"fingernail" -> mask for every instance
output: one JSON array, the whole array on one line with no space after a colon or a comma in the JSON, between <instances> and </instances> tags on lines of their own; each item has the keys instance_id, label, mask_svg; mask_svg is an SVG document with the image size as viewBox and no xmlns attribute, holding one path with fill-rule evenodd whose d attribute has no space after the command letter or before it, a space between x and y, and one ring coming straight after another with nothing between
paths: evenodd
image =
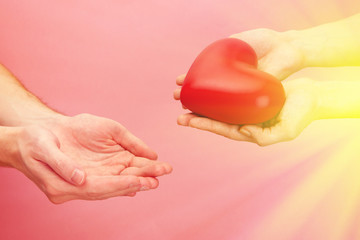
<instances>
[{"instance_id":1,"label":"fingernail","mask_svg":"<svg viewBox=\"0 0 360 240\"><path fill-rule=\"evenodd\" d=\"M250 131L246 130L248 129L241 128L240 131L240 133L248 137L251 137L251 135Z\"/></svg>"},{"instance_id":2,"label":"fingernail","mask_svg":"<svg viewBox=\"0 0 360 240\"><path fill-rule=\"evenodd\" d=\"M84 172L78 169L75 169L72 174L71 180L75 183L79 185L80 185L84 182L85 174Z\"/></svg>"}]
</instances>

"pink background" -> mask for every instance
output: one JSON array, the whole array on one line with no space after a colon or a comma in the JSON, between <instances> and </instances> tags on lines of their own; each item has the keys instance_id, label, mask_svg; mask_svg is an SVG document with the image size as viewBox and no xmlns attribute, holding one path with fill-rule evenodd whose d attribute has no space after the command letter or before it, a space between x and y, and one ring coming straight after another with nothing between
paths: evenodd
<instances>
[{"instance_id":1,"label":"pink background","mask_svg":"<svg viewBox=\"0 0 360 240\"><path fill-rule=\"evenodd\" d=\"M0 0L0 60L32 91L52 107L69 115L85 112L116 119L158 151L161 160L170 162L174 168L173 174L160 178L160 186L157 190L138 194L137 198L116 198L98 202L75 201L53 206L33 183L20 173L12 169L0 168L0 239L165 239L283 240L312 239L359 239L360 209L360 170L358 144L359 120L331 120L314 122L294 141L262 148L250 143L235 142L213 134L176 126L176 116L185 111L172 98L176 76L186 71L197 54L212 41L249 29L265 27L281 31L306 28L345 17L360 12L360 2L353 0L256 0L173 1L57 0ZM354 79L360 77L360 69L309 69L296 74L293 78L304 75L324 80L340 78L350 71Z\"/></svg>"}]
</instances>

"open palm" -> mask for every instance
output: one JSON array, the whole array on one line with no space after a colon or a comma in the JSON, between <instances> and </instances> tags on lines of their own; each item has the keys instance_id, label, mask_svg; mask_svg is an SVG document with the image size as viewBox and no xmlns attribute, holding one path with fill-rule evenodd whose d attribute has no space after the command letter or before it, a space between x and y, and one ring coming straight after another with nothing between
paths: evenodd
<instances>
[{"instance_id":1,"label":"open palm","mask_svg":"<svg viewBox=\"0 0 360 240\"><path fill-rule=\"evenodd\" d=\"M225 123L197 115L193 113L183 114L178 117L178 125L187 126L214 133L235 140L253 142L261 146L264 146L280 142L292 140L300 134L305 127L313 121L317 119L317 90L313 80L306 78L302 78L289 81L283 83L286 95L286 101L280 113L273 119L266 124L248 125L238 125ZM174 97L176 100L180 100L180 88L174 92ZM180 87L183 82L184 76L179 76L177 82Z\"/></svg>"},{"instance_id":2,"label":"open palm","mask_svg":"<svg viewBox=\"0 0 360 240\"><path fill-rule=\"evenodd\" d=\"M73 199L102 199L117 196L134 196L137 191L156 188L158 184L156 177L169 173L173 170L169 164L156 161L157 156L155 152L133 135L124 127L115 121L87 114L82 114L74 117L65 117L47 122L41 126L28 130L26 141L34 143L31 150L24 150L23 156L27 159L27 170L25 174L33 180L47 195L52 202L59 203ZM86 182L78 187L70 183L74 166L86 172ZM28 144L21 143L26 148ZM42 164L47 163L50 168ZM47 159L58 159L53 161Z\"/></svg>"}]
</instances>

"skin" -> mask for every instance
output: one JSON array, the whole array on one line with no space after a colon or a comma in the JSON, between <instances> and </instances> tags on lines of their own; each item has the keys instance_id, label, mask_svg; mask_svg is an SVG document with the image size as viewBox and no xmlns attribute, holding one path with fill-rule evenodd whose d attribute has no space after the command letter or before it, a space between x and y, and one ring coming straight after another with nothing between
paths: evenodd
<instances>
[{"instance_id":1,"label":"skin","mask_svg":"<svg viewBox=\"0 0 360 240\"><path fill-rule=\"evenodd\" d=\"M157 161L157 154L142 141L129 132L126 128L116 121L88 114L82 114L72 117L58 113L48 107L32 94L24 89L22 85L4 67L0 65L0 83L2 87L0 91L0 112L5 113L0 115L0 166L11 167L20 171L38 186L52 202L56 204L76 199L97 200L120 196L135 196L137 192L158 188L159 183L157 177L170 173L173 169L169 164Z\"/></svg>"},{"instance_id":2,"label":"skin","mask_svg":"<svg viewBox=\"0 0 360 240\"><path fill-rule=\"evenodd\" d=\"M315 120L333 118L360 118L360 98L358 92L360 88L360 82L349 82L342 80L331 82L319 82L306 78L283 81L286 97L286 101L282 110L278 116L265 124L253 125L235 125L224 123L200 116L193 113L184 114L178 117L178 125L187 126L215 133L234 140L254 142L260 146L264 146L284 141L288 141L297 137L305 127ZM343 20L300 31L277 32L269 29L259 29L248 31L230 36L247 42L253 47L258 57L258 69L269 73L282 80L299 70L306 67L315 67L360 66L360 45L358 39L360 39L360 14ZM181 87L174 91L174 98L180 101L180 94L185 75L181 75L176 80L176 84Z\"/></svg>"}]
</instances>

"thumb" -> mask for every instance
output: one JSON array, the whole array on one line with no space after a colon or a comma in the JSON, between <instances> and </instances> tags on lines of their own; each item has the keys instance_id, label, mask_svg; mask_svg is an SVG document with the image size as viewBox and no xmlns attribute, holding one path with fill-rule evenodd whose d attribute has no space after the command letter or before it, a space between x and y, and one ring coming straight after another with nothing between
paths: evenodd
<instances>
[{"instance_id":1,"label":"thumb","mask_svg":"<svg viewBox=\"0 0 360 240\"><path fill-rule=\"evenodd\" d=\"M49 141L44 148L46 148L46 153L43 157L43 161L47 164L60 176L68 182L75 185L82 185L85 180L85 172L80 168L66 155L59 149L58 145L54 142Z\"/></svg>"},{"instance_id":2,"label":"thumb","mask_svg":"<svg viewBox=\"0 0 360 240\"><path fill-rule=\"evenodd\" d=\"M275 77L279 80L281 81L285 79L292 74L298 69L292 66L288 66L287 64L281 64L270 56L259 60L259 64L258 66L259 70L260 70L269 74ZM279 64L274 64L277 63Z\"/></svg>"},{"instance_id":3,"label":"thumb","mask_svg":"<svg viewBox=\"0 0 360 240\"><path fill-rule=\"evenodd\" d=\"M276 35L276 32L272 30L268 29L256 29L252 30L246 31L239 33L230 36L230 38L236 38L246 42L247 43L253 48L257 55L258 59L260 59L267 55L270 52L274 45L274 39Z\"/></svg>"}]
</instances>

